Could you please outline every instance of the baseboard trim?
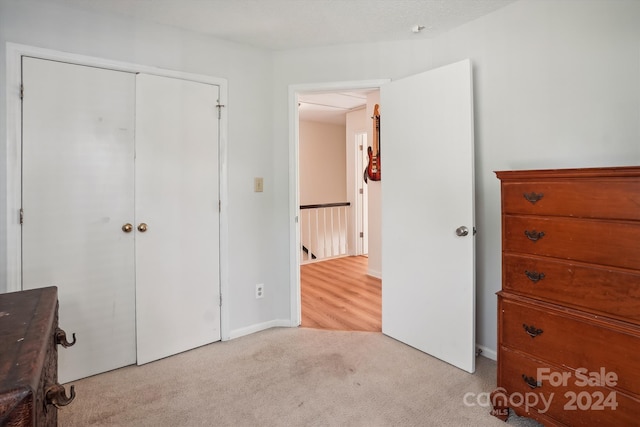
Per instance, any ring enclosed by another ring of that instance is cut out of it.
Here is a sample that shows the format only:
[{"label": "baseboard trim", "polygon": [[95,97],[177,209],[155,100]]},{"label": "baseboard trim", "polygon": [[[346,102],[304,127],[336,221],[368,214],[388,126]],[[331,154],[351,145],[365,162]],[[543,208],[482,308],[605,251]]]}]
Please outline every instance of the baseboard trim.
[{"label": "baseboard trim", "polygon": [[492,360],[497,361],[497,353],[495,350],[487,348],[487,347],[479,345],[476,345],[477,348],[481,350],[481,354],[480,355]]},{"label": "baseboard trim", "polygon": [[276,319],[271,321],[255,324],[247,327],[236,329],[231,331],[229,335],[229,340],[252,334],[260,331],[276,327],[291,327],[291,320],[287,319]]},{"label": "baseboard trim", "polygon": [[367,273],[368,275],[381,280],[382,279],[382,275],[381,272],[373,270],[368,270]]}]

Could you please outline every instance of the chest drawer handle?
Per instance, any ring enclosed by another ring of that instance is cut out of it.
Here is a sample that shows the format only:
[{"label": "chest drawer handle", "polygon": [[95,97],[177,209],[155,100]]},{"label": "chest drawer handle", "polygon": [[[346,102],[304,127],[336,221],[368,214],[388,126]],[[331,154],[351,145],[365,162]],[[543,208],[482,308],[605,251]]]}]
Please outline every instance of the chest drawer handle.
[{"label": "chest drawer handle", "polygon": [[73,346],[76,342],[76,337],[74,332],[72,335],[72,342],[68,342],[66,335],[66,333],[63,329],[59,328],[56,328],[55,335],[55,341],[57,345],[61,345],[66,348]]},{"label": "chest drawer handle", "polygon": [[539,335],[543,333],[543,330],[538,328],[534,328],[536,327],[532,325],[530,326],[523,324],[523,327],[527,334],[534,338]]},{"label": "chest drawer handle", "polygon": [[535,271],[531,271],[525,270],[525,274],[529,280],[530,280],[535,283],[545,278],[545,274],[541,272],[539,273]]},{"label": "chest drawer handle", "polygon": [[535,242],[542,238],[545,234],[543,231],[538,232],[535,230],[530,231],[525,229],[524,233],[528,239]]},{"label": "chest drawer handle", "polygon": [[522,377],[524,381],[530,388],[534,389],[540,387],[541,387],[542,384],[539,382],[533,377],[529,377],[524,374],[522,374]]},{"label": "chest drawer handle", "polygon": [[538,201],[542,199],[544,195],[543,193],[538,193],[532,192],[530,193],[525,193],[523,194],[524,198],[532,204],[534,204]]},{"label": "chest drawer handle", "polygon": [[68,398],[66,395],[65,387],[59,384],[55,384],[48,387],[45,391],[45,399],[47,404],[51,404],[58,408],[69,405],[76,397],[75,388],[73,385],[70,388],[70,395]]}]

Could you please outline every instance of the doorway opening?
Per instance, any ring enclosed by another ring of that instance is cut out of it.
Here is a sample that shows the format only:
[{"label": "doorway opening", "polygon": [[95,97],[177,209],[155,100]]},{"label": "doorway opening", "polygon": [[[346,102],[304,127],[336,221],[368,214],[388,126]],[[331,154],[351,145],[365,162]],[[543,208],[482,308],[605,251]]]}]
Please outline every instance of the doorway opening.
[{"label": "doorway opening", "polygon": [[[470,372],[474,370],[475,346],[475,240],[471,234],[460,235],[454,232],[462,224],[474,224],[473,76],[471,62],[467,59],[380,85],[382,133],[385,149],[384,160],[371,165],[385,164],[384,184],[385,204],[381,204],[380,192],[374,193],[375,184],[369,186],[369,206],[379,202],[385,221],[382,231],[384,262],[383,333]],[[298,123],[291,120],[291,164],[297,173]],[[291,119],[298,117],[294,107],[300,88],[290,87]],[[298,243],[296,208],[292,205],[292,241]],[[369,235],[369,273],[373,271],[374,235]],[[292,319],[299,322],[300,299],[292,298]],[[298,201],[297,175],[293,173],[291,201]],[[299,272],[292,272],[292,283],[298,284]],[[369,209],[369,229],[376,228]],[[447,328],[425,328],[425,325],[447,325]]]},{"label": "doorway opening", "polygon": [[[371,117],[374,103],[379,102],[379,82],[372,84],[362,83],[331,88],[322,86],[300,88],[292,93],[296,108],[293,112],[296,175],[295,186],[297,222],[296,226],[297,252],[294,285],[296,306],[291,313],[299,313],[294,326],[313,327],[327,329],[381,331],[381,283],[378,266],[373,268],[368,257],[370,237],[374,234],[373,242],[379,242],[380,228],[370,230],[369,215],[379,218],[380,206],[370,206],[368,195],[371,185],[364,182],[363,178],[368,159],[367,148],[373,131]],[[380,193],[380,182],[375,182],[376,191]],[[379,245],[373,247],[373,254],[380,251]]]}]

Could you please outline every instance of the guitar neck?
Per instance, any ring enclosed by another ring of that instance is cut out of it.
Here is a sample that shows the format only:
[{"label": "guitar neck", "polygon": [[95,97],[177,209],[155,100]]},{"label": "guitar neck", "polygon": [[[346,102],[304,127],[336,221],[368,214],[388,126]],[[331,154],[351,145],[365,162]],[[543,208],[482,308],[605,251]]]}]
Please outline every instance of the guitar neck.
[{"label": "guitar neck", "polygon": [[379,116],[375,116],[375,120],[376,126],[375,124],[374,139],[374,149],[376,153],[380,154],[380,116],[378,115]]},{"label": "guitar neck", "polygon": [[374,122],[373,137],[373,142],[372,146],[374,155],[379,155],[380,151],[380,122],[379,105],[375,103],[373,117]]}]

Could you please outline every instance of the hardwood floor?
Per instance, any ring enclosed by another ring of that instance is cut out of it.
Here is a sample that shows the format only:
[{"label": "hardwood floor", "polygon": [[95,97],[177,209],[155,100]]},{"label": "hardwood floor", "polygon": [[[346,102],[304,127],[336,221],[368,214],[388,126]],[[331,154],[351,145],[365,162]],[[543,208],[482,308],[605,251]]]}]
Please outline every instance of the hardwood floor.
[{"label": "hardwood floor", "polygon": [[301,283],[302,327],[335,330],[362,331],[381,332],[381,280],[372,277],[367,275],[367,258],[362,256],[340,258],[301,266]]}]

